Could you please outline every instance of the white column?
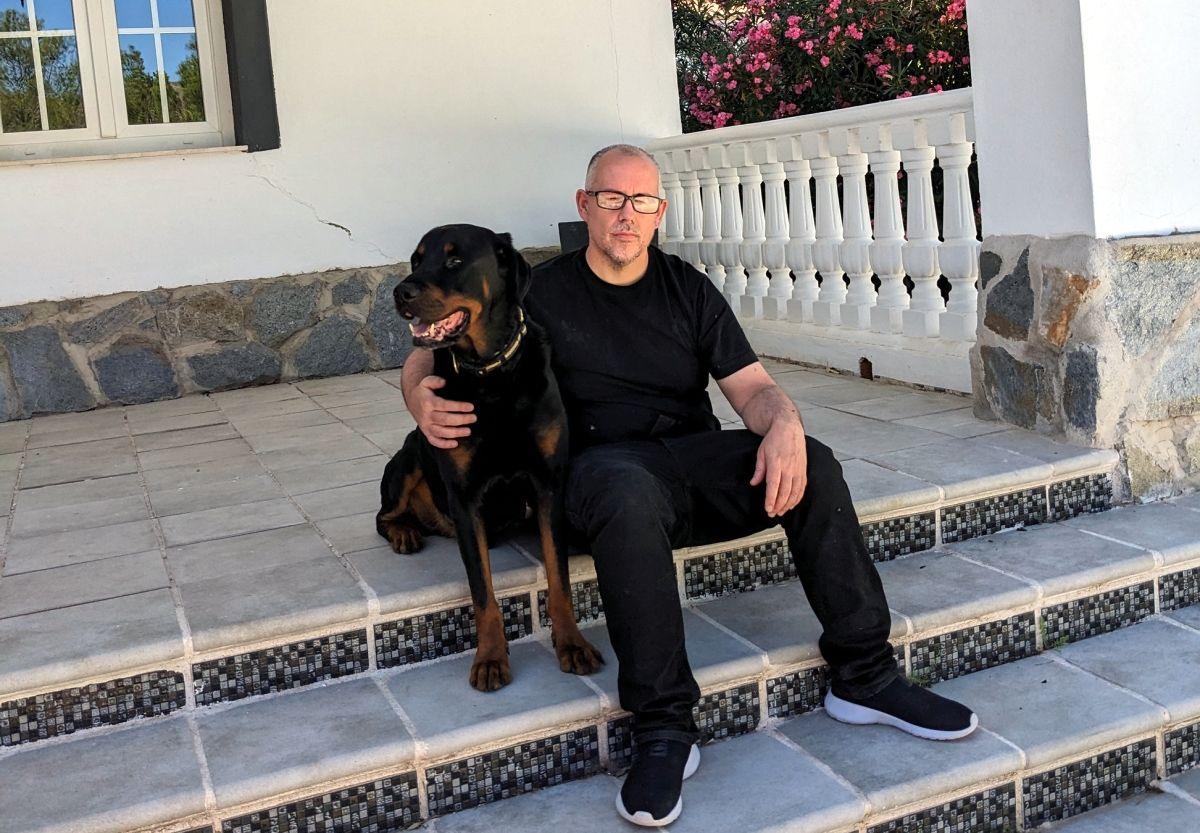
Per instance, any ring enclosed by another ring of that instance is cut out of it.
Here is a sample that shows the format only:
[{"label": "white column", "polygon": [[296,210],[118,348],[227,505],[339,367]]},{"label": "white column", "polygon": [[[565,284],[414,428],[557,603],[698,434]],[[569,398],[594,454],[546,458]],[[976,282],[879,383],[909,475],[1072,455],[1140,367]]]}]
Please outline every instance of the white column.
[{"label": "white column", "polygon": [[666,253],[679,254],[679,245],[683,238],[682,198],[683,194],[678,173],[674,169],[674,163],[669,154],[664,154],[656,158],[659,163],[663,191],[669,204],[660,231],[659,248]]},{"label": "white column", "polygon": [[904,242],[904,233],[900,199],[898,174],[901,162],[901,153],[892,148],[891,129],[889,125],[880,125],[863,129],[861,137],[869,158],[874,187],[874,240],[871,245],[870,258],[873,267],[880,280],[876,305],[871,310],[871,330],[885,333],[900,333],[902,328],[902,312],[909,307],[909,297],[903,281],[905,273],[902,255]]},{"label": "white column", "polygon": [[789,158],[783,165],[788,182],[789,216],[789,239],[786,250],[787,264],[795,275],[791,298],[788,303],[788,320],[796,323],[813,322],[812,306],[818,296],[819,290],[813,258],[813,248],[816,237],[810,185],[811,181],[811,170],[809,161],[804,158],[800,138],[795,136],[782,144],[781,149]]},{"label": "white column", "polygon": [[718,257],[725,270],[724,293],[734,311],[740,310],[741,298],[745,291],[747,280],[741,253],[743,219],[739,187],[740,183],[737,168],[731,163],[728,149],[723,146],[711,146],[709,150],[709,159],[714,163],[720,188],[720,238]]},{"label": "white column", "polygon": [[698,269],[703,269],[704,265],[700,255],[700,243],[703,237],[702,228],[703,221],[701,191],[699,178],[693,165],[697,154],[689,151],[681,151],[677,153],[685,157],[683,167],[679,175],[684,196],[683,213],[683,240],[680,245],[680,256]]},{"label": "white column", "polygon": [[816,238],[813,247],[813,261],[822,278],[818,298],[813,304],[813,323],[826,326],[837,326],[841,323],[840,312],[846,293],[839,257],[843,234],[841,213],[837,189],[838,161],[830,155],[827,134],[805,134],[802,138],[805,156],[809,159],[815,182],[815,216]]},{"label": "white column", "polygon": [[731,146],[732,158],[736,165],[740,186],[743,225],[740,251],[742,264],[748,271],[747,283],[739,306],[733,306],[743,318],[761,318],[763,313],[763,299],[767,294],[768,286],[767,269],[763,261],[763,245],[766,239],[765,230],[765,212],[763,198],[763,179],[757,160],[759,143],[746,142]]},{"label": "white column", "polygon": [[868,156],[860,150],[858,133],[856,129],[830,131],[831,147],[837,155],[838,166],[842,176],[843,239],[839,251],[840,264],[850,278],[849,288],[841,308],[841,326],[855,329],[868,329],[870,325],[870,312],[876,301],[872,279],[873,271],[869,256],[872,239],[871,221],[866,190],[866,177],[868,170]]},{"label": "white column", "polygon": [[930,138],[935,147],[938,160],[943,172],[943,213],[942,222],[943,242],[939,250],[939,266],[951,285],[947,307],[941,318],[940,333],[943,338],[974,342],[978,323],[978,294],[975,283],[979,275],[979,260],[981,244],[976,238],[976,227],[968,171],[973,151],[967,115],[958,114],[938,119],[930,127]]},{"label": "white column", "polygon": [[694,154],[694,160],[698,157],[703,159],[703,165],[697,173],[702,195],[702,239],[699,246],[700,259],[705,264],[708,276],[718,290],[724,292],[726,272],[719,258],[722,220],[720,189],[716,172],[706,149],[698,149]]},{"label": "white column", "polygon": [[940,316],[945,308],[937,283],[940,274],[938,259],[939,235],[933,194],[931,173],[934,160],[934,149],[928,145],[923,122],[918,121],[905,126],[903,131],[898,125],[893,136],[899,146],[906,177],[907,215],[907,240],[903,249],[904,268],[914,285],[909,309],[902,311],[902,331],[904,335],[914,337],[936,337],[939,333]]},{"label": "white column", "polygon": [[786,175],[783,163],[773,160],[760,166],[765,184],[766,240],[763,246],[763,259],[770,273],[768,293],[763,302],[764,306],[763,317],[780,320],[787,318],[789,301],[793,290],[793,284],[787,260],[787,248],[789,241],[789,224],[787,200],[784,183]]}]

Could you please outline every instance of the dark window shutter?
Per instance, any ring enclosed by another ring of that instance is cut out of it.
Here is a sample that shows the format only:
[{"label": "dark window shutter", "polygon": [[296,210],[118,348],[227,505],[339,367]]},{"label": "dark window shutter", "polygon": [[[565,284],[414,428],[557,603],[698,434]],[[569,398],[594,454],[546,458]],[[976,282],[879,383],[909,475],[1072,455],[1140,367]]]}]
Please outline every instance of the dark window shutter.
[{"label": "dark window shutter", "polygon": [[229,69],[236,140],[237,144],[248,146],[250,152],[280,148],[280,135],[277,112],[266,6],[266,0],[222,0],[222,4]]}]

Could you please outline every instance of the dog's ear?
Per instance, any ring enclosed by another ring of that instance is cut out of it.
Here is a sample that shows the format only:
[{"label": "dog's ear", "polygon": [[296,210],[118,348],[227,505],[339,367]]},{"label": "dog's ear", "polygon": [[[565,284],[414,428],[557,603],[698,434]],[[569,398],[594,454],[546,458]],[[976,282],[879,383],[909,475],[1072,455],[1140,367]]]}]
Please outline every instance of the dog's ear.
[{"label": "dog's ear", "polygon": [[509,291],[518,303],[523,301],[531,282],[531,268],[528,263],[513,245],[511,234],[505,232],[496,234],[496,253],[501,272],[508,284]]}]

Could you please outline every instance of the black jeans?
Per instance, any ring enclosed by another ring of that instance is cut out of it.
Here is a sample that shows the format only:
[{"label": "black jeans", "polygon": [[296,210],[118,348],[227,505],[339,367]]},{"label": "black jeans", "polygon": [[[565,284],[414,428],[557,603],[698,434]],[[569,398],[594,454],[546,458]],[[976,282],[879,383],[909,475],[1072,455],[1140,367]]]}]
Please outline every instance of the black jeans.
[{"label": "black jeans", "polygon": [[700,694],[688,663],[672,548],[727,541],[780,524],[784,529],[805,594],[824,629],[818,647],[831,668],[831,686],[836,694],[853,698],[870,697],[898,675],[889,640],[890,616],[879,575],[868,553],[840,466],[827,446],[807,438],[808,482],[802,502],[779,518],[769,518],[764,509],[765,485],[749,486],[761,437],[747,430],[705,432],[680,438],[615,443],[588,448],[572,459],[566,496],[567,512],[574,536],[593,555],[610,638],[619,663],[618,688],[622,707],[632,713],[634,738],[669,737],[694,740],[698,734],[691,711]]}]

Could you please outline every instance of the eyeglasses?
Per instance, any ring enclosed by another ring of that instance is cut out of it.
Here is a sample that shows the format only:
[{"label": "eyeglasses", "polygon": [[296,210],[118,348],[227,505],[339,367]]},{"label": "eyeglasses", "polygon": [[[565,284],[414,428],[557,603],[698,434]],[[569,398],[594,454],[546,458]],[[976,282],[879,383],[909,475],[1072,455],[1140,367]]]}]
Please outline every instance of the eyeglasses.
[{"label": "eyeglasses", "polygon": [[664,199],[656,196],[644,194],[628,195],[618,191],[606,190],[593,191],[589,190],[584,192],[595,198],[598,206],[603,209],[615,211],[621,210],[627,201],[631,202],[635,211],[644,214],[655,214],[658,210]]}]

